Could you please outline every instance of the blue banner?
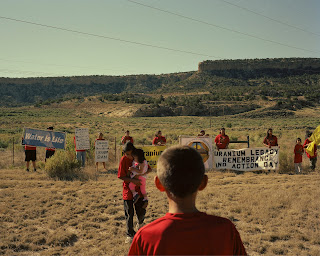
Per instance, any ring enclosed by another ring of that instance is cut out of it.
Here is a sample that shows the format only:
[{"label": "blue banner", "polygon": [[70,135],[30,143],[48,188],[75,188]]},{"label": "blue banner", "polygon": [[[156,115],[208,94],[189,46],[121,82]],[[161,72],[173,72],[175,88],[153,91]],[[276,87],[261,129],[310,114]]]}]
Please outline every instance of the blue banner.
[{"label": "blue banner", "polygon": [[56,132],[49,130],[39,130],[35,129],[25,128],[24,131],[24,137],[23,135],[24,140],[24,144],[32,146],[44,147],[60,149],[65,149],[65,142],[66,134],[63,132]]}]

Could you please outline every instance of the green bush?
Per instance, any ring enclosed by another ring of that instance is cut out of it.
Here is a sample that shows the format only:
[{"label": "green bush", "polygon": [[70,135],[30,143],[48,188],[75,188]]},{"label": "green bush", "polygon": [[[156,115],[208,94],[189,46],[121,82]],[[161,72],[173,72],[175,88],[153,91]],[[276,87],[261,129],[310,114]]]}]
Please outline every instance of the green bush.
[{"label": "green bush", "polygon": [[76,180],[86,180],[88,179],[88,175],[84,173],[82,169],[81,168],[81,163],[76,159],[75,155],[71,152],[61,151],[57,151],[51,158],[47,159],[46,165],[45,166],[45,170],[49,177],[61,180],[69,180],[67,181]]}]

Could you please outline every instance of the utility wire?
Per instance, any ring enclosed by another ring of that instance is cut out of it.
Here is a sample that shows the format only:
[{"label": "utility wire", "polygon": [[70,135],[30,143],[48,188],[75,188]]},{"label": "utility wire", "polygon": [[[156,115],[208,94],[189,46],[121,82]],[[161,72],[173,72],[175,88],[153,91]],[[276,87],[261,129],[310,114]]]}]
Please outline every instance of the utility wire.
[{"label": "utility wire", "polygon": [[309,52],[314,53],[320,53],[320,51],[316,51],[298,47],[279,42],[272,40],[271,40],[257,36],[243,32],[232,29],[225,27],[217,25],[204,21],[190,17],[173,12],[159,8],[155,7],[145,4],[132,0],[126,0],[132,3],[146,7],[152,9],[166,13],[182,18],[190,20],[196,22],[214,27],[228,31],[247,36],[253,38],[272,43],[280,45],[291,48]]},{"label": "utility wire", "polygon": [[3,19],[33,25],[49,28],[64,31],[70,32],[78,34],[90,36],[107,39],[111,40],[120,41],[126,43],[150,47],[154,48],[167,50],[177,52],[190,54],[195,55],[208,57],[213,58],[222,59],[221,57],[204,54],[195,52],[181,50],[172,48],[154,45],[140,42],[132,41],[124,39],[118,38],[102,35],[86,32],[75,30],[60,27],[49,25],[22,20],[3,16],[0,16],[0,19]]},{"label": "utility wire", "polygon": [[301,28],[290,24],[270,17],[263,14],[238,5],[225,0],[219,0],[225,3],[236,7],[244,10],[255,14],[259,16],[261,16],[265,18],[283,25],[290,26],[288,27],[294,28],[301,31],[318,36],[320,36],[320,34],[304,29]]}]

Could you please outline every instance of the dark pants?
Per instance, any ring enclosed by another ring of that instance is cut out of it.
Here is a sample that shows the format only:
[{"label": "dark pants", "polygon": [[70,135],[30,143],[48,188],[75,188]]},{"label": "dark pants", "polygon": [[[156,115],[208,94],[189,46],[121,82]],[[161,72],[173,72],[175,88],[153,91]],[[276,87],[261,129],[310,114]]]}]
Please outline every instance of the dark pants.
[{"label": "dark pants", "polygon": [[310,167],[312,171],[314,171],[316,167],[317,157],[314,157],[309,159],[310,161]]},{"label": "dark pants", "polygon": [[127,229],[126,232],[127,236],[133,237],[135,234],[136,233],[133,228],[133,222],[134,212],[135,210],[138,220],[139,224],[142,224],[144,220],[146,211],[146,209],[141,207],[144,205],[143,198],[140,198],[134,206],[133,201],[134,200],[124,200],[124,208],[126,221],[126,225]]}]

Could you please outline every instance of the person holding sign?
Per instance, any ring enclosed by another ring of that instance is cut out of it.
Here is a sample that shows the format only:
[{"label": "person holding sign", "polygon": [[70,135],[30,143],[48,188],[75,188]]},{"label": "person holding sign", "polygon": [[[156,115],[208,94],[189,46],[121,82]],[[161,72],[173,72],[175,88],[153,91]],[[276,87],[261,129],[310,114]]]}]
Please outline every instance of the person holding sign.
[{"label": "person holding sign", "polygon": [[[46,150],[45,161],[45,163],[47,159],[51,157],[55,154],[55,148],[52,148],[46,147],[45,151]],[[53,131],[53,127],[51,126],[47,128],[47,130],[52,131]]]},{"label": "person holding sign", "polygon": [[[310,167],[312,171],[314,171],[316,167],[317,157],[317,146],[318,145],[314,144],[314,151],[313,149],[314,154],[313,156],[311,155],[306,151],[306,154],[309,159],[310,163]],[[312,143],[312,141],[310,139],[311,135],[312,137],[312,132],[308,132],[307,136],[308,136],[305,141],[303,145],[304,148],[308,148],[308,145]]]},{"label": "person holding sign", "polygon": [[[148,199],[146,189],[146,173],[148,170],[148,163],[145,158],[143,149],[135,149],[132,153],[132,155],[134,159],[132,167],[129,167],[129,171],[130,171],[129,175],[131,178],[135,178],[139,179],[141,183],[140,188],[141,192],[143,196],[143,201],[144,203],[142,207],[146,208],[148,204]],[[134,204],[139,200],[140,196],[136,190],[136,185],[133,183],[129,183],[129,187],[133,195],[133,204]]]},{"label": "person holding sign", "polygon": [[128,129],[125,133],[125,136],[122,137],[121,142],[123,145],[127,143],[127,142],[131,142],[133,145],[133,139],[130,135],[130,133]]},{"label": "person holding sign", "polygon": [[[98,137],[95,142],[95,146],[96,145],[96,141],[105,140],[103,137],[103,134],[100,132],[98,135]],[[102,162],[104,169],[105,171],[106,169],[106,162]],[[98,172],[98,163],[100,162],[96,162],[96,169]]]},{"label": "person holding sign", "polygon": [[163,152],[159,159],[157,166],[157,175],[155,178],[155,184],[158,190],[165,193],[168,201],[169,207],[168,213],[164,216],[141,228],[134,237],[128,255],[247,255],[238,231],[232,222],[225,218],[207,214],[198,210],[196,206],[196,198],[199,192],[207,187],[208,177],[205,173],[205,169],[202,157],[194,148],[187,146],[173,146]]},{"label": "person holding sign", "polygon": [[82,165],[82,167],[85,167],[86,154],[86,150],[84,149],[77,149],[76,141],[76,137],[74,137],[74,142],[76,153],[76,157],[78,161],[81,161]]},{"label": "person holding sign", "polygon": [[27,145],[24,143],[24,139],[22,136],[22,145],[26,146],[25,147],[25,157],[26,167],[26,171],[29,172],[29,168],[30,162],[31,160],[34,170],[35,173],[36,171],[36,146]]},{"label": "person holding sign", "polygon": [[264,139],[263,143],[265,146],[270,148],[274,146],[278,146],[277,137],[272,134],[272,130],[273,131],[270,127],[267,132],[267,134],[265,138]]},{"label": "person holding sign", "polygon": [[163,135],[162,137],[162,134],[160,130],[155,134],[155,136],[152,143],[153,145],[164,146],[166,143],[166,139]]},{"label": "person holding sign", "polygon": [[214,142],[216,143],[216,147],[218,151],[221,149],[227,149],[230,141],[228,135],[225,134],[225,128],[221,128],[220,131],[219,135],[217,135]]}]

